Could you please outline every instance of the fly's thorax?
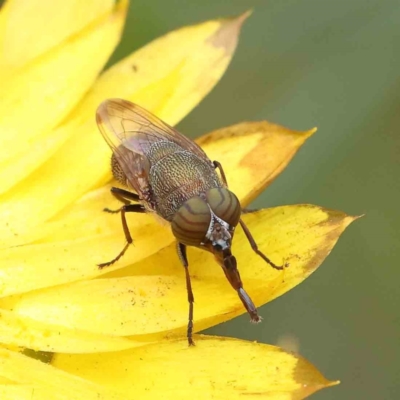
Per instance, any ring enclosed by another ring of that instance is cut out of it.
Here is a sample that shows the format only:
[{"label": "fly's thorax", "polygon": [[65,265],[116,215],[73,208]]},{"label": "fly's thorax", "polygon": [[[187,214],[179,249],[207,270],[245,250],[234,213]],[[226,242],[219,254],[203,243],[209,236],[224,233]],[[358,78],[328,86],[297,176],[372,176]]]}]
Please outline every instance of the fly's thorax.
[{"label": "fly's thorax", "polygon": [[146,154],[151,164],[154,166],[164,158],[169,155],[182,150],[182,147],[175,143],[170,141],[164,140],[166,141],[158,141],[152,144]]},{"label": "fly's thorax", "polygon": [[205,158],[201,158],[193,152],[184,149],[174,143],[168,142],[158,142],[152,146],[148,156],[151,164],[149,175],[149,180],[156,204],[156,212],[168,221],[172,221],[175,215],[185,202],[207,191],[211,188],[222,186],[222,185],[211,161]]},{"label": "fly's thorax", "polygon": [[217,187],[208,190],[200,195],[193,197],[185,202],[176,212],[171,222],[172,232],[179,242],[192,246],[203,246],[213,252],[218,252],[230,248],[235,227],[239,221],[241,213],[241,207],[239,201],[235,195],[226,188]]},{"label": "fly's thorax", "polygon": [[[111,159],[111,168],[113,176],[117,181],[125,186],[129,186],[129,179],[139,179],[137,172],[143,170],[143,175],[149,174],[150,166],[155,166],[166,157],[177,152],[182,151],[182,147],[173,142],[164,140],[166,141],[159,141],[152,144],[145,156],[133,152],[122,145],[118,146],[118,151],[113,153]],[[125,164],[125,169],[128,168],[127,172],[121,165],[121,157],[124,160],[123,165]],[[128,169],[137,163],[131,171]]]}]

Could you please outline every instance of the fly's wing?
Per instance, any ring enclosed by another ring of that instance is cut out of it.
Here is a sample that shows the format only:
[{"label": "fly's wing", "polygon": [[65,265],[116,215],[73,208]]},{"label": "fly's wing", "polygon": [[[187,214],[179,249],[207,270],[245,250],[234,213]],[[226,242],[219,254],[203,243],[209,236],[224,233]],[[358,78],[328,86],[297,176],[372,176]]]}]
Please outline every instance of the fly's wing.
[{"label": "fly's wing", "polygon": [[104,138],[112,150],[130,185],[139,195],[144,200],[149,192],[148,174],[151,166],[147,154],[150,147],[153,143],[161,141],[167,141],[172,142],[206,160],[211,164],[211,162],[200,147],[189,139],[184,136],[149,112],[138,106],[128,101],[120,99],[107,99],[98,108],[96,114],[96,120],[99,128]]},{"label": "fly's wing", "polygon": [[98,108],[96,116],[97,123],[103,136],[113,151],[118,153],[118,150],[121,145],[127,149],[132,151],[140,155],[145,156],[150,146],[154,143],[160,141],[168,141],[173,142],[183,148],[194,153],[204,159],[209,160],[203,151],[197,144],[190,140],[149,112],[137,105],[125,100],[119,99],[107,99]]}]

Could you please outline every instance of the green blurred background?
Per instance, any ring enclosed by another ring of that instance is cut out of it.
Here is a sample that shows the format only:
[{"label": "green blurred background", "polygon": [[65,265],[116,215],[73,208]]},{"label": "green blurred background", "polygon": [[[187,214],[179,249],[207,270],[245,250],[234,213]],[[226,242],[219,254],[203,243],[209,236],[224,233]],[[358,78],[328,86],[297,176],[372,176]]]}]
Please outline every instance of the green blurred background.
[{"label": "green blurred background", "polygon": [[234,15],[254,6],[254,14],[245,24],[237,52],[227,73],[215,89],[178,127],[181,132],[194,137],[214,129],[246,120],[269,120],[301,131],[318,125],[319,132],[310,139],[284,172],[254,203],[257,208],[287,204],[311,203],[366,216],[348,229],[321,268],[302,284],[287,294],[262,308],[263,324],[256,326],[249,324],[247,315],[206,331],[209,333],[244,338],[277,345],[286,335],[298,342],[300,353],[320,369],[328,378],[342,380],[340,386],[317,393],[312,398],[323,400],[340,399],[400,399],[400,372],[399,267],[398,263],[400,171],[399,105],[400,75],[400,1],[365,0],[335,1],[320,0],[284,1],[261,0],[167,1],[132,1],[124,38],[113,58],[112,63],[160,35],[178,27],[217,17]]}]

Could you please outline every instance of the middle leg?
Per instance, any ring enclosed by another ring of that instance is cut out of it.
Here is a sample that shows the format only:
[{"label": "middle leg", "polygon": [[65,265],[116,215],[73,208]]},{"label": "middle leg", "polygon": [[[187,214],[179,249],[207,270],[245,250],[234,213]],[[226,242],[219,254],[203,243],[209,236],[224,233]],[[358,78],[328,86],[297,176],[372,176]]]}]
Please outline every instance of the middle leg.
[{"label": "middle leg", "polygon": [[[115,187],[111,187],[111,192],[114,197],[118,200],[126,205],[128,205],[132,202],[138,203],[140,200],[139,196],[135,193],[127,191],[127,190]],[[122,208],[116,210],[112,210],[108,208],[104,208],[103,211],[110,213],[116,213],[120,212]]]},{"label": "middle leg", "polygon": [[178,241],[177,246],[177,250],[179,258],[185,268],[186,284],[189,306],[189,311],[187,331],[187,337],[189,346],[194,346],[195,344],[192,337],[193,333],[193,311],[194,297],[192,289],[190,277],[188,267],[188,263],[186,253],[186,246]]},{"label": "middle leg", "polygon": [[121,212],[121,216],[122,224],[125,236],[127,242],[121,252],[112,260],[108,262],[104,263],[98,264],[99,269],[109,266],[113,264],[121,258],[125,253],[130,244],[133,242],[127,223],[125,214],[128,212],[143,213],[145,212],[145,208],[140,204],[130,204],[122,206],[119,210],[113,212]]}]

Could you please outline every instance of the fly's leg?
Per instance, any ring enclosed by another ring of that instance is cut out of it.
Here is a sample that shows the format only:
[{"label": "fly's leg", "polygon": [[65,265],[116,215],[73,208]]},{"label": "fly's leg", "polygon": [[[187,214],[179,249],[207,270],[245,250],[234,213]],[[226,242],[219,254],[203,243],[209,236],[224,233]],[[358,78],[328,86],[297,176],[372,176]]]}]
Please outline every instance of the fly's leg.
[{"label": "fly's leg", "polygon": [[139,196],[135,193],[122,189],[123,188],[111,187],[111,192],[116,198],[122,202],[130,201],[139,202],[140,200]]},{"label": "fly's leg", "polygon": [[[126,205],[128,205],[132,202],[139,202],[140,200],[139,196],[135,193],[133,193],[123,189],[115,187],[111,187],[111,192],[115,198]],[[116,210],[112,210],[108,208],[104,208],[103,211],[110,213],[119,213],[121,210],[121,208]]]},{"label": "fly's leg", "polygon": [[214,168],[216,169],[218,168],[220,172],[223,183],[228,187],[228,185],[226,177],[221,164],[217,161],[213,161]]},{"label": "fly's leg", "polygon": [[[257,254],[273,268],[278,270],[282,270],[289,265],[286,264],[282,266],[279,266],[275,264],[264,254],[258,249],[258,246],[248,228],[245,224],[241,218],[239,222],[252,248],[255,253]],[[219,169],[223,183],[228,187],[226,177],[221,164],[217,161],[213,161],[214,167]],[[244,213],[249,213],[257,210],[250,210],[246,209],[241,211]]]},{"label": "fly's leg", "polygon": [[186,283],[187,292],[189,305],[189,311],[187,331],[187,337],[189,346],[194,346],[195,344],[192,337],[193,331],[193,321],[194,297],[191,284],[191,281],[188,269],[188,262],[186,252],[186,245],[179,242],[177,244],[177,250],[179,258],[185,269]]},{"label": "fly's leg", "polygon": [[247,214],[256,212],[260,210],[261,209],[252,209],[244,208],[246,209],[242,209],[242,214]]},{"label": "fly's leg", "polygon": [[114,212],[120,212],[121,216],[122,224],[125,236],[127,242],[122,250],[115,258],[108,262],[99,264],[98,265],[99,268],[102,269],[113,264],[121,258],[125,253],[130,244],[133,242],[127,223],[125,214],[129,212],[141,213],[145,213],[145,208],[140,204],[126,204],[119,209]]},{"label": "fly's leg", "polygon": [[241,218],[239,222],[251,246],[254,252],[257,254],[273,268],[277,270],[283,270],[285,266],[286,268],[288,265],[286,264],[282,266],[279,266],[275,264],[265,255],[258,249],[258,246],[253,237],[247,226],[245,224]]}]

